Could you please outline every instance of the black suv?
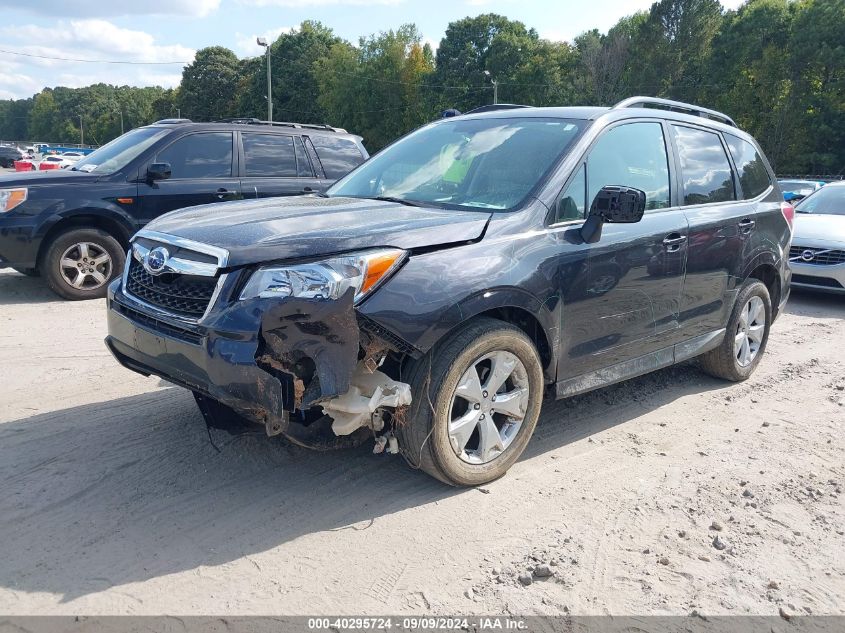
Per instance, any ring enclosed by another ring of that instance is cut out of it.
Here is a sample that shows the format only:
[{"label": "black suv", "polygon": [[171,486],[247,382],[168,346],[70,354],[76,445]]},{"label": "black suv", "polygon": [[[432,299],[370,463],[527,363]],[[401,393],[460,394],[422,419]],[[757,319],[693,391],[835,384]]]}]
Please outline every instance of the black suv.
[{"label": "black suv", "polygon": [[26,274],[43,274],[52,289],[67,300],[105,297],[107,284],[122,271],[130,237],[150,220],[175,209],[221,201],[296,195],[321,191],[369,157],[359,137],[328,126],[290,123],[268,123],[252,119],[233,119],[212,123],[196,123],[183,119],[168,119],[126,133],[65,170],[0,176],[0,268],[12,267]]},{"label": "black suv", "polygon": [[107,346],[123,365],[142,374],[154,374],[193,391],[206,420],[213,425],[249,421],[264,424],[268,435],[283,434],[296,443],[324,448],[377,436],[376,450],[400,451],[411,464],[450,484],[475,485],[500,477],[521,454],[535,428],[544,395],[563,398],[697,357],[706,372],[732,381],[745,380],[762,360],[770,327],[787,300],[790,276],[787,264],[793,216],[758,145],[727,116],[685,104],[635,97],[610,108],[534,108],[494,111],[438,120],[394,143],[321,194],[178,211],[152,223],[135,237],[124,277],[110,285]]},{"label": "black suv", "polygon": [[25,157],[25,153],[18,148],[14,146],[2,145],[4,146],[0,146],[0,167],[5,168],[9,168],[14,166],[14,162],[20,160]]}]

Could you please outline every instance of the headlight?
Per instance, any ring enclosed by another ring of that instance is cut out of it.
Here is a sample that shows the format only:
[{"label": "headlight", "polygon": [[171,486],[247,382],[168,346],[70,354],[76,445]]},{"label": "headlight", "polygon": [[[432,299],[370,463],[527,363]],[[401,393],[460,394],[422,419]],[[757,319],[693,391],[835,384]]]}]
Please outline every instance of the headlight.
[{"label": "headlight", "polygon": [[347,255],[316,262],[283,266],[272,266],[261,268],[252,274],[239,299],[264,298],[283,298],[290,297],[316,299],[338,299],[350,288],[354,289],[354,301],[357,302],[371,292],[401,264],[407,253],[399,249],[379,249]]},{"label": "headlight", "polygon": [[0,211],[5,212],[13,209],[22,203],[27,199],[27,188],[16,188],[14,189],[0,189]]}]

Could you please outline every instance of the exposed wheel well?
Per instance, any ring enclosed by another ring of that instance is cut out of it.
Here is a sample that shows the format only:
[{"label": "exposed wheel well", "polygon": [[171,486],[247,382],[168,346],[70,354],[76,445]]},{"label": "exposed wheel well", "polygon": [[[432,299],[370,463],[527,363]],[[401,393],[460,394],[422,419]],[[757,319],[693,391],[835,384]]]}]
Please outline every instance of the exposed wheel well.
[{"label": "exposed wheel well", "polygon": [[81,214],[63,219],[50,228],[42,240],[39,250],[37,260],[39,267],[43,255],[56,236],[73,228],[96,228],[108,233],[116,239],[124,250],[128,249],[131,233],[129,229],[119,221],[114,219],[95,215]]},{"label": "exposed wheel well", "polygon": [[536,317],[529,311],[514,307],[502,307],[486,311],[476,316],[488,316],[511,324],[521,329],[532,341],[538,350],[544,370],[549,370],[552,362],[552,356],[551,347],[543,327]]},{"label": "exposed wheel well", "polygon": [[765,284],[768,290],[771,299],[773,316],[776,315],[780,303],[781,285],[779,273],[773,265],[769,264],[762,264],[753,270],[747,277],[757,279]]}]

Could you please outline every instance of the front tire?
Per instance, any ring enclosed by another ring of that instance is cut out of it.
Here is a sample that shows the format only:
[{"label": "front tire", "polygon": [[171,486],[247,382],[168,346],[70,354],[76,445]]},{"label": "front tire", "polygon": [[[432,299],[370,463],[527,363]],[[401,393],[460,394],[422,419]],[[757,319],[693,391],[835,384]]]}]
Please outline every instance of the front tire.
[{"label": "front tire", "polygon": [[105,298],[109,282],[120,275],[125,262],[125,254],[119,242],[112,236],[104,231],[94,228],[70,229],[55,238],[46,250],[40,269],[51,289],[62,298],[74,300]]},{"label": "front tire", "polygon": [[448,337],[411,367],[409,378],[414,399],[407,423],[398,425],[396,433],[400,448],[410,463],[438,479],[451,485],[472,486],[483,484],[501,477],[521,455],[529,441],[540,413],[544,385],[541,360],[535,346],[523,331],[507,323],[486,317],[474,320]]},{"label": "front tire", "polygon": [[744,381],[752,374],[762,359],[767,343],[772,317],[771,299],[767,287],[760,280],[750,279],[744,283],[739,292],[728,325],[724,340],[720,346],[700,357],[699,362],[701,368],[707,373],[715,377],[735,382]]}]

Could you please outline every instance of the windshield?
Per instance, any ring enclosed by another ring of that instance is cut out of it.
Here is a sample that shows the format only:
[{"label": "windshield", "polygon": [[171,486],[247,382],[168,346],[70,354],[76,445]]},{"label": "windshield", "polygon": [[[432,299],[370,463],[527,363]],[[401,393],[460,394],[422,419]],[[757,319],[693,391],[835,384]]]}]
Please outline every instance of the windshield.
[{"label": "windshield", "polygon": [[349,174],[329,189],[327,195],[367,198],[386,198],[447,208],[472,208],[490,210],[508,210],[519,206],[579,135],[587,122],[548,118],[486,118],[445,120],[428,125],[399,140]]},{"label": "windshield", "polygon": [[801,213],[845,215],[845,185],[830,185],[823,187],[804,199],[796,205],[795,210]]},{"label": "windshield", "polygon": [[76,162],[72,169],[92,173],[112,173],[122,168],[168,132],[168,130],[159,128],[137,128],[117,138]]}]

